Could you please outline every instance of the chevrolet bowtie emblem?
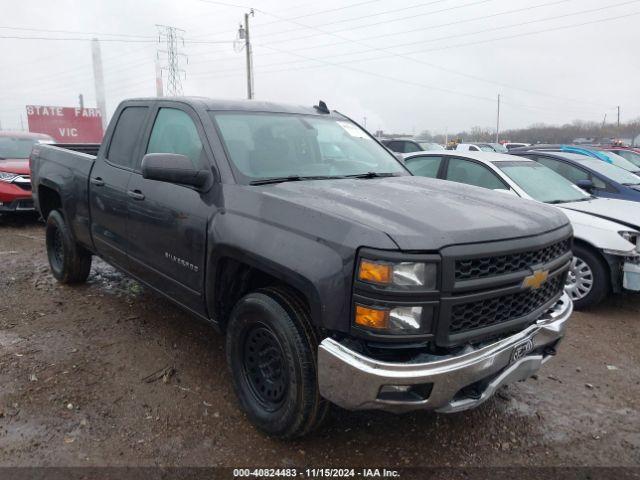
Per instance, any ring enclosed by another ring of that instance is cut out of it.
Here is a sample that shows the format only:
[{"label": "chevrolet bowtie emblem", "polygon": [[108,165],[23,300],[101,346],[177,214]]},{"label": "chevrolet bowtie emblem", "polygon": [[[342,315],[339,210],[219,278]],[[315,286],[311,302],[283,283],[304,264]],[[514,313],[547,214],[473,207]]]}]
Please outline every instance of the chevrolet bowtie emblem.
[{"label": "chevrolet bowtie emblem", "polygon": [[538,289],[547,281],[549,274],[548,270],[536,270],[532,275],[525,277],[522,285],[524,289],[525,288]]}]

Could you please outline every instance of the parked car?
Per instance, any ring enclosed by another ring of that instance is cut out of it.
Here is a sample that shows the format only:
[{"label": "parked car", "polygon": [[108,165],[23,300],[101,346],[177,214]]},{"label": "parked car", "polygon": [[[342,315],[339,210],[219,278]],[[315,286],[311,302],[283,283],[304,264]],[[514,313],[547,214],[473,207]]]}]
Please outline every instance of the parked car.
[{"label": "parked car", "polygon": [[535,145],[537,146],[512,149],[510,152],[517,154],[527,151],[535,150],[536,151],[545,151],[569,153],[573,153],[589,157],[598,159],[636,174],[640,175],[640,168],[631,162],[620,156],[611,152],[604,152],[593,148],[589,148],[570,145]]},{"label": "parked car", "polygon": [[426,152],[406,155],[406,167],[414,174],[478,186],[554,205],[560,208],[570,219],[574,229],[573,260],[566,284],[566,290],[573,300],[576,308],[586,308],[601,302],[610,291],[619,292],[623,290],[640,291],[640,207],[637,203],[618,200],[594,198],[549,168],[532,160],[515,156],[481,152],[451,152],[431,153]]},{"label": "parked car", "polygon": [[423,150],[422,146],[416,141],[408,139],[401,139],[382,139],[381,143],[394,152],[401,153],[408,153]]},{"label": "parked car", "polygon": [[640,202],[640,177],[628,171],[597,159],[574,153],[553,152],[533,150],[535,151],[512,154],[538,161],[596,197],[610,198]]},{"label": "parked car", "polygon": [[508,152],[507,148],[502,145],[498,143],[476,143],[472,144],[468,143],[461,143],[456,146],[456,150],[461,151],[482,151],[489,152],[506,153]]},{"label": "parked car", "polygon": [[624,158],[640,168],[640,149],[629,147],[606,147],[601,149],[606,152],[611,152]]},{"label": "parked car", "polygon": [[436,151],[445,150],[444,146],[440,144],[432,142],[424,142],[419,140],[416,142],[418,142],[420,146],[423,151]]},{"label": "parked car", "polygon": [[527,143],[515,142],[507,142],[502,145],[509,150],[513,149],[515,148],[529,147],[531,144]]},{"label": "parked car", "polygon": [[555,353],[573,304],[563,289],[571,261],[571,226],[565,214],[555,208],[484,190],[411,176],[399,160],[365,131],[324,104],[311,108],[252,101],[218,101],[198,98],[128,100],[118,106],[96,156],[52,146],[37,146],[31,155],[35,202],[46,221],[46,247],[52,273],[62,284],[85,282],[95,254],[226,333],[227,358],[238,401],[252,423],[272,435],[289,438],[306,434],[324,417],[329,401],[351,410],[376,409],[400,412],[416,409],[456,412],[480,405],[502,385],[529,377]]},{"label": "parked car", "polygon": [[53,143],[53,139],[45,134],[23,132],[0,131],[0,213],[35,211],[31,193],[31,185],[29,167],[29,156],[34,143]]}]

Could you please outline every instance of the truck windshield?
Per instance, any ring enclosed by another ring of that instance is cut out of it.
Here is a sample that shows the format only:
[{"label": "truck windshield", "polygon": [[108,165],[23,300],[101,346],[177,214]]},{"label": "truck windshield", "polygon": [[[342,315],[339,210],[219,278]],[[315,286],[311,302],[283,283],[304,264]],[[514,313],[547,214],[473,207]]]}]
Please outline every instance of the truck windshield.
[{"label": "truck windshield", "polygon": [[533,161],[502,161],[493,163],[530,196],[534,199],[542,202],[555,204],[569,202],[586,200],[591,198],[591,196],[557,173],[545,166]]},{"label": "truck windshield", "polygon": [[24,159],[29,158],[33,146],[36,142],[36,140],[29,138],[23,138],[7,136],[0,136],[0,159]]},{"label": "truck windshield", "polygon": [[289,179],[303,180],[307,178],[338,178],[354,176],[364,176],[369,179],[381,175],[409,175],[398,161],[363,130],[348,120],[296,114],[230,112],[209,112],[218,128],[229,156],[237,172],[244,176],[244,181],[251,182],[268,179]]}]

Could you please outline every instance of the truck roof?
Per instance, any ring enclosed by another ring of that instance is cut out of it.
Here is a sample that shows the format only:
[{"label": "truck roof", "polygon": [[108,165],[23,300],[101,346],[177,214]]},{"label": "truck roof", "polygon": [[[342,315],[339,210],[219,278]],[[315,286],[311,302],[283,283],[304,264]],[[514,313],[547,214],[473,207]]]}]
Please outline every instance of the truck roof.
[{"label": "truck roof", "polygon": [[328,115],[311,106],[304,106],[256,100],[241,100],[215,99],[207,97],[195,96],[182,96],[180,97],[147,97],[126,99],[129,101],[156,101],[160,100],[181,102],[207,110],[226,111],[268,112],[275,113],[288,113],[323,116]]}]

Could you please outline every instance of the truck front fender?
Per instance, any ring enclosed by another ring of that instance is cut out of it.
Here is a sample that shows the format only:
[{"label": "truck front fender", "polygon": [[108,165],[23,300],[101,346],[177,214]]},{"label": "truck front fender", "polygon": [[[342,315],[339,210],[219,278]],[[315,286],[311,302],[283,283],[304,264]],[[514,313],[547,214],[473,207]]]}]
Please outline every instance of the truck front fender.
[{"label": "truck front fender", "polygon": [[[208,258],[206,277],[207,305],[210,314],[216,311],[216,290],[224,287],[218,283],[227,258],[254,269],[298,290],[308,302],[313,323],[317,326],[333,330],[348,331],[349,325],[351,293],[350,288],[353,272],[355,250],[342,245],[334,244],[277,226],[258,219],[226,212],[216,215],[209,227]],[[214,319],[219,322],[224,319]]]}]

